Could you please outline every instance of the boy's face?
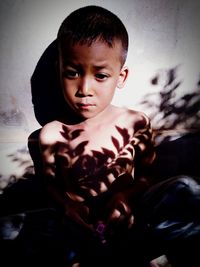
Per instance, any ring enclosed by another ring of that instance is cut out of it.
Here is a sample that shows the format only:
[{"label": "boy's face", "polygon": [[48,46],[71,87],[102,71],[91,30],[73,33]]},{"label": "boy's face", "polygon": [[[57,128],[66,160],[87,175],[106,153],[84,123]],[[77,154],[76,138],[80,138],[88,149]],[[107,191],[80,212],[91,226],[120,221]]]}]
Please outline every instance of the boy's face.
[{"label": "boy's face", "polygon": [[60,77],[64,95],[66,101],[75,112],[84,119],[92,118],[94,117],[106,109],[110,104],[112,100],[116,87],[122,88],[127,77],[128,70],[125,66],[121,68],[121,61],[120,61],[122,50],[121,43],[116,41],[112,47],[110,47],[105,43],[101,41],[96,41],[89,46],[86,44],[66,45],[62,45],[62,50],[60,53]]}]

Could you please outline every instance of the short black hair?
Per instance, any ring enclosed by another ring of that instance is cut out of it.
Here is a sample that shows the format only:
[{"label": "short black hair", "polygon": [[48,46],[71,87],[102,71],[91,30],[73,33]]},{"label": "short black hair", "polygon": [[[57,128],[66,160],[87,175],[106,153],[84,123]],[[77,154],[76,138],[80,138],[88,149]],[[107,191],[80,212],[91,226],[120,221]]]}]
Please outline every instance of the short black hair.
[{"label": "short black hair", "polygon": [[88,6],[82,7],[74,11],[67,16],[62,23],[58,31],[57,38],[60,47],[64,41],[68,41],[72,44],[77,44],[77,43],[90,45],[98,39],[99,39],[106,43],[109,47],[113,47],[113,42],[117,40],[121,41],[122,47],[122,55],[121,60],[123,65],[126,60],[128,49],[128,41],[129,43],[128,33],[124,25],[117,15],[106,9],[99,6],[92,5]]}]

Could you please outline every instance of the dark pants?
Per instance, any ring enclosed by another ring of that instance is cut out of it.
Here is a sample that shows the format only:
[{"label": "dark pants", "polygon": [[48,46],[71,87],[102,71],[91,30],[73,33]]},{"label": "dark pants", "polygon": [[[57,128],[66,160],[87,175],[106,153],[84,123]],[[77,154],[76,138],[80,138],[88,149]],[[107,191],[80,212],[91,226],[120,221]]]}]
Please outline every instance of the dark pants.
[{"label": "dark pants", "polygon": [[173,267],[192,267],[200,266],[200,258],[198,254],[200,239],[200,182],[199,178],[193,178],[185,176],[178,176],[157,184],[150,188],[141,198],[138,202],[135,212],[135,222],[134,227],[127,232],[117,236],[115,240],[102,245],[98,238],[95,238],[86,232],[69,219],[62,223],[59,213],[52,209],[24,213],[22,217],[21,229],[17,237],[11,241],[2,234],[2,254],[8,263],[18,263],[22,266],[30,266],[38,264],[56,264],[56,266],[70,266],[72,262],[80,261],[84,267],[104,267],[133,266],[140,267],[149,266],[150,260],[165,254],[171,263]]},{"label": "dark pants", "polygon": [[175,266],[180,267],[192,267],[200,266],[199,248],[200,240],[200,178],[193,178],[185,176],[178,176],[167,180],[152,187],[143,197],[141,207],[142,212],[141,217],[144,224],[148,226],[147,235],[148,244],[150,255],[165,254],[171,262],[173,267]]}]

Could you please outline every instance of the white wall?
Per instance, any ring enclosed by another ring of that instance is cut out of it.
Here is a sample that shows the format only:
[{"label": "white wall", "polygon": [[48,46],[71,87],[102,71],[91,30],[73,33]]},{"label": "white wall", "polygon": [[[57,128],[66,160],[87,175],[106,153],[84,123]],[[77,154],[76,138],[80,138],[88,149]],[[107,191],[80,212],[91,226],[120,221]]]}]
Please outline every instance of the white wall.
[{"label": "white wall", "polygon": [[[143,107],[139,104],[146,93],[159,92],[165,83],[167,70],[178,66],[178,79],[182,80],[182,84],[178,88],[176,97],[191,92],[196,89],[196,85],[199,79],[200,69],[200,32],[199,28],[200,24],[200,1],[190,0],[123,0],[91,1],[87,0],[83,1],[79,0],[75,1],[71,0],[37,0],[33,1],[25,0],[5,0],[0,2],[0,95],[0,142],[13,140],[26,141],[26,137],[34,130],[40,127],[34,116],[31,99],[30,78],[40,57],[49,44],[56,38],[57,31],[62,21],[71,11],[84,5],[93,4],[101,5],[109,9],[118,15],[122,20],[128,29],[130,37],[130,48],[127,63],[130,69],[130,74],[129,79],[124,90],[117,92],[113,102],[118,105],[126,106],[139,109]],[[159,76],[159,83],[155,86],[151,86],[151,80],[157,73]],[[151,113],[147,108],[146,112]]]}]

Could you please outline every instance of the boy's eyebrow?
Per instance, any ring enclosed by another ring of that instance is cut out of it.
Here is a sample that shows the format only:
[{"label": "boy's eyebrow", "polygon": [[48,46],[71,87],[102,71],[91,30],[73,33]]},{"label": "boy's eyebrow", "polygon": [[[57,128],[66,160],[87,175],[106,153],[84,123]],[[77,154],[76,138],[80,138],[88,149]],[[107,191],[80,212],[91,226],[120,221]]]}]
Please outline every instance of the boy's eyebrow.
[{"label": "boy's eyebrow", "polygon": [[[108,65],[110,64],[105,63],[101,63],[103,64],[93,65],[93,68],[96,70],[107,69],[112,70],[112,67]],[[69,66],[75,68],[81,68],[81,64],[77,64],[71,61],[67,60],[68,61],[63,62],[63,66],[65,67]]]},{"label": "boy's eyebrow", "polygon": [[105,69],[113,69],[107,64],[103,64],[101,65],[94,65],[94,69],[98,70]]},{"label": "boy's eyebrow", "polygon": [[80,65],[78,64],[76,64],[68,60],[64,60],[63,62],[63,66],[66,67],[66,66],[77,67]]}]

